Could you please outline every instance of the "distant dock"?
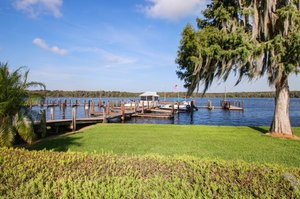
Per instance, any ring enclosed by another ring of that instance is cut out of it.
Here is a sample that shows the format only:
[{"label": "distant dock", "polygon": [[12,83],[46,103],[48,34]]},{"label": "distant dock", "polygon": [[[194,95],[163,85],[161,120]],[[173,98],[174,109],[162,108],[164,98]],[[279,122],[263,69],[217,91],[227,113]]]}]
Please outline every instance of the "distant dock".
[{"label": "distant dock", "polygon": [[237,101],[239,100],[234,101],[222,100],[221,99],[220,104],[219,106],[215,106],[213,105],[211,100],[208,100],[207,106],[197,106],[197,108],[203,108],[211,110],[216,109],[220,109],[232,111],[244,111],[244,102],[242,101]]}]

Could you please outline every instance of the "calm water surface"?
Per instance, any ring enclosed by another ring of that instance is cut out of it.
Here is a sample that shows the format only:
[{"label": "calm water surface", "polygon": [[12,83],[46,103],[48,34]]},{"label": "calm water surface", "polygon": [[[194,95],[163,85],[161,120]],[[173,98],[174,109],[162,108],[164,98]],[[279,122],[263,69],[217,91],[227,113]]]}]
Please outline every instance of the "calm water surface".
[{"label": "calm water surface", "polygon": [[[267,126],[271,124],[272,119],[274,111],[274,99],[270,98],[255,98],[239,99],[235,98],[233,99],[227,99],[233,101],[240,100],[244,101],[244,105],[245,109],[244,112],[238,111],[228,111],[220,109],[209,110],[200,108],[199,110],[194,112],[193,114],[189,113],[181,113],[178,115],[176,114],[174,119],[170,120],[166,119],[138,118],[133,118],[130,120],[126,121],[126,123],[142,123],[175,124],[207,125],[223,125],[246,126]],[[300,99],[294,98],[290,100],[290,117],[292,126],[300,126]],[[69,100],[71,99],[75,102],[76,99],[77,99],[81,102],[81,106],[77,108],[77,118],[84,118],[84,110],[83,103],[84,101],[93,100],[98,103],[98,99],[94,98],[69,98],[65,98]],[[195,100],[197,106],[204,106],[207,104],[208,98],[197,98],[193,100]],[[54,119],[62,119],[61,110],[59,107],[54,107]],[[214,106],[219,106],[221,98],[210,98],[212,101]],[[65,116],[67,118],[71,118],[71,107],[68,106],[66,109]],[[119,98],[102,98],[103,101],[110,100],[122,100]],[[50,107],[46,111],[47,120],[49,119],[50,111]],[[170,98],[166,101],[173,101],[177,100],[177,98]],[[134,100],[134,98],[124,98],[125,101]],[[40,107],[33,107],[33,110],[39,111]],[[99,111],[99,107],[95,107],[95,111]],[[66,99],[64,98],[60,98],[61,100]],[[48,100],[52,100],[50,97]]]}]

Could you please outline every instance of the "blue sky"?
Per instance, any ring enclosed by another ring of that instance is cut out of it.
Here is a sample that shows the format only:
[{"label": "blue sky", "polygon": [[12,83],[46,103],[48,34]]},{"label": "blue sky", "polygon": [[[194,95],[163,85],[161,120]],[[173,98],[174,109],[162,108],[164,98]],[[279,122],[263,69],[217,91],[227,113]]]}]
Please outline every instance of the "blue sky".
[{"label": "blue sky", "polygon": [[[182,29],[188,23],[195,24],[195,19],[208,2],[204,0],[84,0],[0,0],[0,62],[8,62],[12,68],[26,65],[30,70],[30,79],[32,80],[44,82],[49,90],[110,90],[140,92],[148,90],[157,91],[172,91],[174,85],[178,84],[178,90],[183,91],[182,83],[177,77],[175,72],[177,68],[175,61]],[[239,85],[234,87],[235,78],[232,76],[226,83],[219,81],[212,85],[208,92],[223,92],[226,84],[227,91],[269,91],[275,89],[269,87],[266,78],[250,83],[246,79]],[[290,79],[290,90],[300,90],[300,79],[293,75]]]}]

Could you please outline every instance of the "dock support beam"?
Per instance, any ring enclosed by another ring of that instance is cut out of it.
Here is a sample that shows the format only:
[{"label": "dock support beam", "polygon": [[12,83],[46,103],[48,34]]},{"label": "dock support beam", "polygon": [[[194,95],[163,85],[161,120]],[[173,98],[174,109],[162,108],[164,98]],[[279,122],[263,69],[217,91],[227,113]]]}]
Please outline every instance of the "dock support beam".
[{"label": "dock support beam", "polygon": [[52,107],[50,110],[50,120],[54,120],[54,109]]},{"label": "dock support beam", "polygon": [[73,132],[76,131],[76,109],[74,106],[72,109],[72,120],[71,127]]},{"label": "dock support beam", "polygon": [[122,113],[121,120],[124,121],[125,119],[125,108],[124,103],[122,100],[121,109],[121,115]]}]

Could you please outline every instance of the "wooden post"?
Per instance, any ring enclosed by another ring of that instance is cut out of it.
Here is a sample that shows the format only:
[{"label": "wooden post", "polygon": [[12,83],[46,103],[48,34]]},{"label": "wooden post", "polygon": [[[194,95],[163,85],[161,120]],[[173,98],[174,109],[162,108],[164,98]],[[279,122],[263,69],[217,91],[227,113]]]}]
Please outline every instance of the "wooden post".
[{"label": "wooden post", "polygon": [[62,114],[62,119],[65,119],[65,110],[66,106],[65,108],[66,104],[64,103],[63,102],[61,106]]},{"label": "wooden post", "polygon": [[41,110],[40,112],[41,116],[40,123],[41,133],[41,137],[45,137],[47,132],[46,121],[46,112],[45,110]]},{"label": "wooden post", "polygon": [[73,132],[76,131],[76,109],[74,106],[72,109],[72,120],[71,127]]},{"label": "wooden post", "polygon": [[50,112],[50,120],[53,120],[54,118],[54,111],[53,107],[51,107]]},{"label": "wooden post", "polygon": [[175,102],[172,106],[172,114],[176,113],[175,112]]},{"label": "wooden post", "polygon": [[194,109],[194,101],[192,99],[190,103],[190,109],[192,110],[190,110],[193,115]]},{"label": "wooden post", "polygon": [[109,116],[110,112],[110,101],[108,101],[107,104],[107,113]]},{"label": "wooden post", "polygon": [[130,110],[134,109],[133,108],[132,101],[130,101]]},{"label": "wooden post", "polygon": [[85,110],[85,118],[89,118],[88,117],[89,108],[87,104],[86,104],[84,108]]},{"label": "wooden post", "polygon": [[111,111],[114,112],[114,108],[115,102],[113,101],[111,101]]},{"label": "wooden post", "polygon": [[95,104],[93,100],[91,104],[91,108],[90,112],[91,114],[94,113],[94,108]]},{"label": "wooden post", "polygon": [[178,115],[180,110],[179,107],[180,103],[181,102],[177,101],[177,109]]},{"label": "wooden post", "polygon": [[106,110],[106,106],[103,102],[103,123],[107,123],[108,121],[107,122]]},{"label": "wooden post", "polygon": [[142,101],[142,114],[144,114],[144,101]]},{"label": "wooden post", "polygon": [[124,121],[125,119],[125,109],[124,102],[122,102],[121,105],[121,112],[122,116],[121,114],[121,120]]},{"label": "wooden post", "polygon": [[150,106],[149,101],[147,101],[147,108],[149,111]]}]

